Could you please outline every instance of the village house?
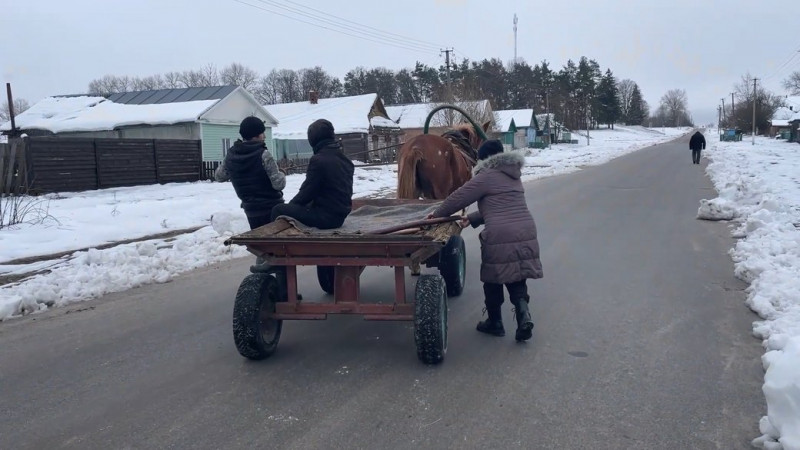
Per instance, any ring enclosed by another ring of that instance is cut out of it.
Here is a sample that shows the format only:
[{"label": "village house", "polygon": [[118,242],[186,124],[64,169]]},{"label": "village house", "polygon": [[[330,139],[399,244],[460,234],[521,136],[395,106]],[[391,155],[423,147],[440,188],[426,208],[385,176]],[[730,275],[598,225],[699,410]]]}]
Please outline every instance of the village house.
[{"label": "village house", "polygon": [[313,153],[307,138],[307,127],[317,119],[327,119],[333,124],[337,138],[341,140],[344,151],[351,159],[364,162],[393,160],[396,148],[400,142],[400,127],[390,119],[380,98],[375,93],[354,96],[320,99],[317,93],[312,91],[308,101],[268,105],[264,105],[265,109],[280,122],[273,132],[273,136],[276,158],[281,161],[309,158]]},{"label": "village house", "polygon": [[[278,122],[246,90],[238,86],[215,86],[116,93],[107,97],[86,95],[57,96],[45,98],[14,118],[18,131],[32,137],[40,136],[102,138],[175,139],[201,140],[203,161],[221,161],[227,150],[239,136],[239,124],[244,117],[254,115],[265,121],[267,142],[272,142],[271,130]],[[7,134],[11,129],[10,122],[0,126],[0,130]]]},{"label": "village house", "polygon": [[536,132],[538,129],[538,123],[533,109],[518,109],[514,110],[499,110],[494,112],[497,119],[495,129],[499,139],[505,144],[513,148],[520,148],[533,147],[536,140]]},{"label": "village house", "polygon": [[[431,111],[443,103],[418,103],[414,104],[394,105],[386,107],[389,117],[398,123],[402,131],[402,143],[414,137],[423,134],[426,119]],[[464,109],[478,125],[482,126],[486,121],[490,122],[489,130],[493,129],[496,120],[491,104],[489,100],[480,100],[478,101],[456,102],[455,106]],[[452,125],[461,121],[461,115],[451,110],[438,111],[430,121],[428,134],[440,135],[453,127]]]}]

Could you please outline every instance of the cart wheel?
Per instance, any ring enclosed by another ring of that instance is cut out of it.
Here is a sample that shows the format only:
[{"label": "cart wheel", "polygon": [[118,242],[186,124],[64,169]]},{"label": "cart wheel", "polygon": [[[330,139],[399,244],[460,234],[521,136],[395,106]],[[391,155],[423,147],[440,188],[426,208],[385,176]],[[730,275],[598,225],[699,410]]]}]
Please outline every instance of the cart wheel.
[{"label": "cart wheel", "polygon": [[450,237],[444,248],[440,251],[439,258],[439,270],[445,282],[448,296],[453,297],[459,296],[463,291],[465,284],[466,261],[465,252],[465,246],[463,238],[459,235],[455,235]]},{"label": "cart wheel", "polygon": [[439,275],[422,275],[417,282],[415,293],[414,335],[418,358],[426,364],[437,364],[443,360],[447,349],[447,300],[444,279]]},{"label": "cart wheel", "polygon": [[274,353],[279,342],[283,321],[274,319],[270,316],[275,312],[275,304],[279,298],[279,284],[274,275],[259,273],[248,275],[240,285],[235,300],[233,314],[233,331],[235,344],[240,354],[248,359],[259,360],[267,358]]},{"label": "cart wheel", "polygon": [[322,290],[329,294],[334,294],[335,267],[331,266],[317,266],[317,275],[320,286]]}]

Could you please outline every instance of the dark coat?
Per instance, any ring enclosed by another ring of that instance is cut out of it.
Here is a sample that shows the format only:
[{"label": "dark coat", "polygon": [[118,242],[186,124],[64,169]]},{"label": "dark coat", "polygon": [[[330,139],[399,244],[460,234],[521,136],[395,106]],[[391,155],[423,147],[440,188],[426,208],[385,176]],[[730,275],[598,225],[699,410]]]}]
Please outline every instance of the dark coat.
[{"label": "dark coat", "polygon": [[694,134],[693,134],[690,140],[689,146],[691,150],[701,150],[706,148],[706,141],[703,135],[699,130]]},{"label": "dark coat", "polygon": [[352,205],[354,166],[352,162],[343,152],[340,144],[332,139],[320,141],[314,148],[314,154],[310,160],[307,168],[306,177],[297,194],[289,203],[296,204],[321,210],[334,216],[344,218],[351,212]]},{"label": "dark coat", "polygon": [[282,190],[285,186],[285,177],[278,169],[277,164],[263,141],[237,141],[229,150],[224,161],[220,166],[215,174],[216,181],[225,181],[230,180],[241,202],[241,206],[248,217],[270,216],[272,208],[276,205],[284,203]]},{"label": "dark coat", "polygon": [[479,278],[484,282],[506,284],[543,276],[536,225],[526,203],[523,185],[521,181],[521,169],[524,164],[524,157],[515,151],[497,154],[478,162],[474,170],[474,177],[460,188],[451,194],[432,214],[436,217],[447,217],[477,201],[479,210],[468,215],[473,228],[484,223],[485,227],[480,234],[482,263]]}]

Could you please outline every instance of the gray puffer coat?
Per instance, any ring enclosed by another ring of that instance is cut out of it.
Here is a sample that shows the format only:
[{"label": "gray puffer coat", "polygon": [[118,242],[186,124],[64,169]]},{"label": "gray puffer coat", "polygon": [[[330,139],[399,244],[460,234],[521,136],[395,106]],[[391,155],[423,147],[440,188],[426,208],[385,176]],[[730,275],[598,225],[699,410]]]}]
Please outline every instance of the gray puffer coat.
[{"label": "gray puffer coat", "polygon": [[479,279],[483,282],[505,284],[543,276],[535,222],[526,204],[523,185],[521,181],[521,169],[524,164],[524,156],[516,152],[507,152],[497,154],[479,162],[474,169],[474,177],[460,188],[451,194],[432,214],[436,217],[447,217],[465,208],[474,202],[478,202],[478,210],[468,215],[471,225],[477,227],[484,223],[485,227],[480,236],[482,261]]}]

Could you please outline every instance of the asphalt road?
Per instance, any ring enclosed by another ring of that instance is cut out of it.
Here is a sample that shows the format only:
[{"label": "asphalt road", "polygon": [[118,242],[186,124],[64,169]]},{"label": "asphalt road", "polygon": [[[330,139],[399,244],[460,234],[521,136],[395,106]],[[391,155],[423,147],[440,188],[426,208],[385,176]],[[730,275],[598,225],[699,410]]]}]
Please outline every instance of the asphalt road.
[{"label": "asphalt road", "polygon": [[[699,200],[715,196],[701,166],[693,165],[685,138],[674,143],[659,145],[580,172],[527,184],[527,197],[539,227],[545,278],[529,282],[535,326],[532,342],[515,344],[510,304],[503,305],[508,336],[501,339],[480,334],[473,328],[482,315],[482,289],[478,278],[479,254],[476,232],[467,230],[468,280],[463,296],[450,300],[448,354],[442,365],[429,367],[417,361],[410,323],[366,322],[353,317],[335,317],[319,322],[286,322],[277,354],[263,362],[252,362],[239,357],[231,338],[232,298],[251,261],[247,258],[197,271],[165,284],[148,286],[26,318],[0,323],[0,449],[220,448],[520,448],[543,449],[745,449],[758,434],[757,423],[766,410],[762,389],[761,344],[749,334],[755,316],[744,305],[744,283],[735,279],[727,250],[734,244],[724,224],[694,220]],[[369,268],[363,282],[365,295],[392,295],[392,270]],[[322,296],[312,271],[303,269],[301,290],[308,301]]]}]

